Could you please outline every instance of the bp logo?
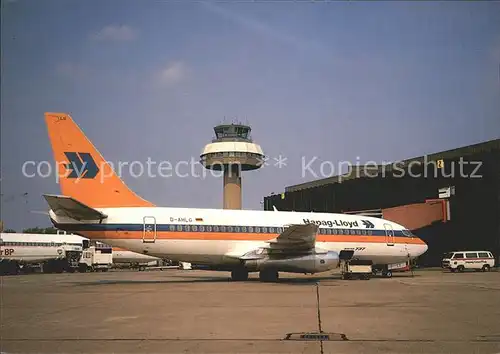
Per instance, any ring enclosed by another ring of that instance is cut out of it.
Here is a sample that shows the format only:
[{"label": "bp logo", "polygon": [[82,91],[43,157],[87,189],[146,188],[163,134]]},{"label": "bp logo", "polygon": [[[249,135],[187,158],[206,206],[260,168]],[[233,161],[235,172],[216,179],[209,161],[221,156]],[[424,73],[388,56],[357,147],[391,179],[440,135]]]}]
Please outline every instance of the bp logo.
[{"label": "bp logo", "polygon": [[66,166],[67,170],[70,172],[67,178],[74,179],[74,178],[91,179],[95,178],[99,172],[99,168],[92,157],[90,153],[80,152],[64,152],[69,162]]}]

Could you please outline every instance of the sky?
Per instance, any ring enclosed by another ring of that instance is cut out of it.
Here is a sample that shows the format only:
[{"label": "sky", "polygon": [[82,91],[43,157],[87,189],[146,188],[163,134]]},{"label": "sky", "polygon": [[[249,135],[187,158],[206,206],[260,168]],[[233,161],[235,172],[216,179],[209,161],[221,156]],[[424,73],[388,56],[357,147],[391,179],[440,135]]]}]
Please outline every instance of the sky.
[{"label": "sky", "polygon": [[[140,175],[140,168],[121,170],[121,177],[137,194],[159,206],[211,208],[222,208],[222,178],[204,172],[199,165],[186,166],[179,161],[197,162],[204,146],[211,141],[215,124],[237,121],[251,124],[254,142],[260,144],[269,160],[260,170],[243,173],[243,209],[261,209],[264,196],[281,192],[288,186],[338,174],[340,162],[390,162],[500,138],[500,2],[317,2],[307,1],[227,2],[96,0],[2,0],[1,47],[1,216],[6,228],[20,229],[38,226],[50,226],[42,193],[60,194],[58,183],[46,164],[53,163],[43,112],[68,112],[107,160],[113,163],[138,161],[136,167],[151,161],[168,161],[180,173],[162,176]],[[23,171],[26,161],[33,161],[39,172],[33,166]]]}]

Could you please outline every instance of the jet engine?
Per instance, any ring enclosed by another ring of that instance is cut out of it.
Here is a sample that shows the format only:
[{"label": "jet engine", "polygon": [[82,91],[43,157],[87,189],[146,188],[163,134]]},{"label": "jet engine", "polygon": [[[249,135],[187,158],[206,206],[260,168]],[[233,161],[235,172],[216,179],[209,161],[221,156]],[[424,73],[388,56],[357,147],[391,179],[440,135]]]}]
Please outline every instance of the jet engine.
[{"label": "jet engine", "polygon": [[[318,273],[327,271],[338,267],[340,262],[338,253],[333,251],[322,251],[316,250],[314,253],[293,255],[289,254],[270,254],[267,252],[261,252],[261,258],[247,256],[244,264],[246,268],[252,271],[259,271],[269,269],[286,272],[297,273]],[[257,255],[259,251],[254,254]]]}]

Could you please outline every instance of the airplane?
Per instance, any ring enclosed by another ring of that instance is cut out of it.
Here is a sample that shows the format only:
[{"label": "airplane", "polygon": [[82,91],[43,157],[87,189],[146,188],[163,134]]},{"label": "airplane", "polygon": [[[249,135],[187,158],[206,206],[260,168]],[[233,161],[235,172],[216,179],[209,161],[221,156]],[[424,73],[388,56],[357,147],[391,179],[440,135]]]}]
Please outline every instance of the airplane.
[{"label": "airplane", "polygon": [[367,260],[384,267],[385,274],[389,276],[388,264],[410,261],[427,251],[428,245],[403,226],[380,218],[330,213],[313,213],[274,211],[182,208],[160,207],[144,199],[129,189],[85,135],[68,113],[44,113],[59,180],[61,195],[47,194],[43,195],[49,206],[50,220],[56,228],[79,234],[113,246],[160,258],[206,266],[205,269],[229,271],[233,281],[246,281],[250,272],[259,272],[259,280],[266,282],[278,282],[280,272],[313,274],[338,269],[343,258]]}]

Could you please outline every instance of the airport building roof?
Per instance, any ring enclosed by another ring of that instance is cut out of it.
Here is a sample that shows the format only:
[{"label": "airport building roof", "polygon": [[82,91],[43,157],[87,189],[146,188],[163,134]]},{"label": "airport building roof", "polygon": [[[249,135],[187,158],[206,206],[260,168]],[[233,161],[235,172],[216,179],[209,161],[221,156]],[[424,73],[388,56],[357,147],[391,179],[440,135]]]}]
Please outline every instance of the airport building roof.
[{"label": "airport building roof", "polygon": [[489,141],[440,152],[401,161],[396,161],[389,165],[369,166],[352,166],[346,174],[329,177],[286,187],[284,192],[292,192],[315,187],[336,183],[340,183],[347,180],[363,177],[364,171],[380,171],[384,169],[387,171],[392,169],[392,166],[397,163],[402,167],[409,164],[414,161],[418,161],[421,162],[427,159],[427,161],[438,161],[442,159],[457,159],[461,157],[465,157],[485,152],[490,152],[494,150],[500,151],[500,139],[495,139]]}]

